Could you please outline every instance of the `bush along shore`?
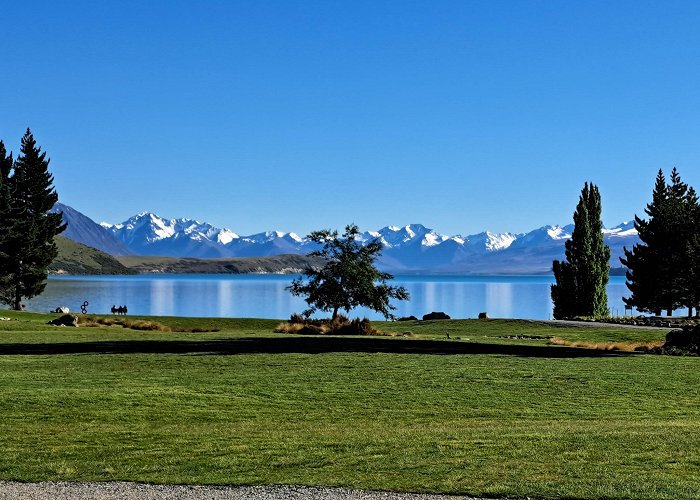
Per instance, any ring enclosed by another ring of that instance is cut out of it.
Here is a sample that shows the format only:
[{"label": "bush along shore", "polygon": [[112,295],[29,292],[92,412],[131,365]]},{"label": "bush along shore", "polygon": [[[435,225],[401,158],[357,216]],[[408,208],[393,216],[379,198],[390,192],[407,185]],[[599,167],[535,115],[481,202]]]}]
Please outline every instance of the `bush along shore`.
[{"label": "bush along shore", "polygon": [[679,355],[692,355],[696,356],[700,355],[700,325],[686,325],[681,328],[673,330],[666,335],[666,340],[664,345],[654,351],[662,354]]}]

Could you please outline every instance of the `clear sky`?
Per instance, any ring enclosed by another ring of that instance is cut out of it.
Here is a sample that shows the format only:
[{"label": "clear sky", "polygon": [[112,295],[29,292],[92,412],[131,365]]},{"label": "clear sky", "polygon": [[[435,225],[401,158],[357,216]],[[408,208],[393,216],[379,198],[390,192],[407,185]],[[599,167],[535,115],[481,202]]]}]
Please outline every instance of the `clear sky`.
[{"label": "clear sky", "polygon": [[3,2],[0,36],[0,137],[14,151],[28,125],[50,157],[60,199],[98,221],[119,222],[144,209],[168,217],[192,217],[245,234],[273,229],[299,232],[356,222],[364,230],[395,224],[421,223],[446,234],[469,234],[484,230],[522,232],[549,223],[569,224],[584,180],[598,184],[603,197],[604,223],[611,226],[640,213],[650,198],[656,171],[677,166],[686,181],[700,189],[700,2],[588,1],[266,1],[89,1]]}]

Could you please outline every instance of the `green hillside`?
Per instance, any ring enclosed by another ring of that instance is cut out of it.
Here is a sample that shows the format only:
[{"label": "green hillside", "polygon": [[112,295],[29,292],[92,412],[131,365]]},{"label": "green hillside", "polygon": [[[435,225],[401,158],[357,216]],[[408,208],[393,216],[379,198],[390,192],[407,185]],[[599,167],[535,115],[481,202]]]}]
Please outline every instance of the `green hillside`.
[{"label": "green hillside", "polygon": [[70,240],[61,236],[57,236],[55,240],[59,251],[58,257],[54,261],[49,267],[49,273],[56,274],[88,275],[95,274],[136,274],[136,271],[127,268],[113,257],[105,253],[98,250]]}]

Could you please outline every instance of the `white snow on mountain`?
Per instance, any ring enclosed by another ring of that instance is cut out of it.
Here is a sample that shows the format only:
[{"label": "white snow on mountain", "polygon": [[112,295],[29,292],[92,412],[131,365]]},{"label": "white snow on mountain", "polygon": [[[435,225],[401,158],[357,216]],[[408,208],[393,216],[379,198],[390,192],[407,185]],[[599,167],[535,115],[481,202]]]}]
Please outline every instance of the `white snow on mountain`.
[{"label": "white snow on mountain", "polygon": [[554,240],[569,239],[571,235],[565,228],[558,226],[550,226],[547,230],[547,234]]},{"label": "white snow on mountain", "polygon": [[467,241],[469,245],[475,248],[482,248],[489,252],[503,250],[507,248],[517,239],[517,235],[510,233],[492,233],[487,231],[477,234],[468,236]]},{"label": "white snow on mountain", "polygon": [[[484,232],[468,236],[456,235],[450,236],[439,233],[420,224],[411,224],[403,226],[391,225],[375,231],[367,231],[358,236],[358,241],[365,243],[378,238],[385,248],[379,262],[382,267],[393,271],[486,273],[501,272],[550,272],[553,258],[563,258],[564,242],[571,237],[573,226],[547,225],[522,234]],[[119,224],[101,223],[102,228],[107,229],[134,254],[191,257],[224,257],[277,255],[287,253],[307,253],[319,246],[293,232],[271,231],[242,236],[229,229],[222,229],[191,219],[166,219],[149,212],[143,212]],[[612,228],[603,230],[604,239],[612,251],[611,265],[619,266],[618,257],[623,254],[623,246],[631,247],[638,239],[633,222],[626,222]]]},{"label": "white snow on mountain", "polygon": [[635,236],[637,235],[637,231],[634,226],[634,221],[628,221],[609,229],[603,229],[603,234],[609,237],[624,237]]},{"label": "white snow on mountain", "polygon": [[438,245],[450,238],[444,235],[441,235],[433,231],[429,231],[431,232],[426,233],[421,241],[421,245],[428,247]]},{"label": "white snow on mountain", "polygon": [[416,238],[420,238],[418,241],[420,242],[426,234],[431,231],[421,224],[411,224],[403,227],[395,226],[388,226],[383,228],[378,231],[378,236],[383,245],[388,248],[391,248],[403,245],[410,242],[414,242]]}]

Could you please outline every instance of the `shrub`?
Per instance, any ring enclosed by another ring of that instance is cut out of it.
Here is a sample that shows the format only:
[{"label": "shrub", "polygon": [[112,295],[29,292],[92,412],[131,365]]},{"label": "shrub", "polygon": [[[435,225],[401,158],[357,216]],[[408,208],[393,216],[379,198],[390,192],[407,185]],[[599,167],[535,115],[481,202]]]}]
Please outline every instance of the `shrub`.
[{"label": "shrub", "polygon": [[311,335],[372,335],[393,336],[397,334],[382,332],[373,327],[369,319],[365,318],[361,319],[357,318],[350,320],[342,314],[338,314],[335,319],[314,319],[306,318],[297,314],[293,314],[288,322],[281,323],[275,328],[275,332],[280,333],[287,333]]},{"label": "shrub", "polygon": [[666,354],[681,355],[700,355],[700,324],[693,326],[686,326],[680,329],[676,329],[669,332],[666,336],[665,342],[660,351]]}]

